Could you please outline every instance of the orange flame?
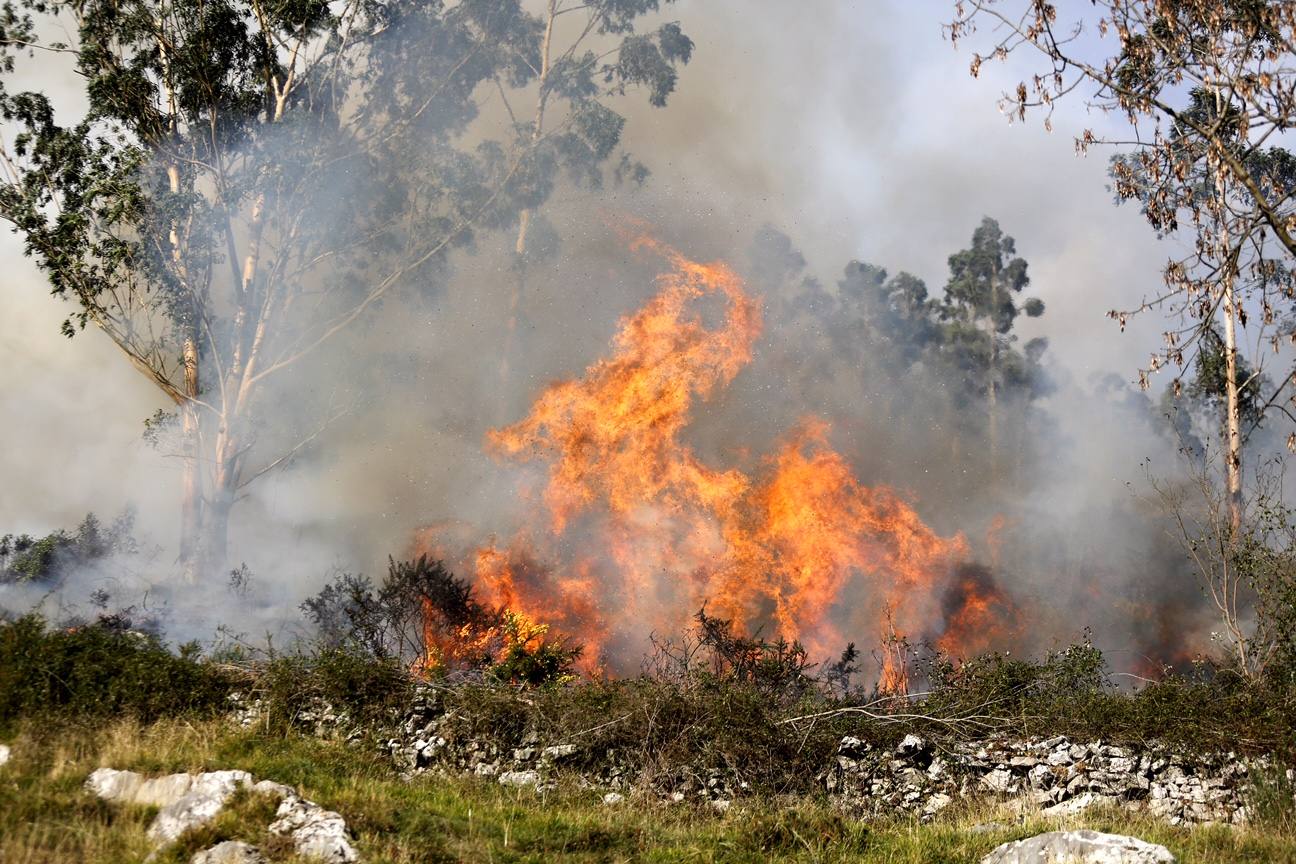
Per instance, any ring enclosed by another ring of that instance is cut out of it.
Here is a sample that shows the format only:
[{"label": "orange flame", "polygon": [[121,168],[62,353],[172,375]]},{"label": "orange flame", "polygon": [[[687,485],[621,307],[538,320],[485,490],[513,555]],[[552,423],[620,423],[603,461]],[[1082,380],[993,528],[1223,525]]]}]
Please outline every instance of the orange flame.
[{"label": "orange flame", "polygon": [[[760,304],[747,294],[741,278],[724,263],[700,264],[648,237],[632,244],[661,254],[671,267],[658,278],[659,292],[642,308],[620,321],[610,356],[591,365],[582,377],[548,386],[521,422],[488,432],[486,445],[501,458],[548,463],[542,499],[547,524],[522,530],[506,550],[487,544],[473,557],[478,586],[491,601],[524,612],[585,643],[588,656],[641,646],[650,632],[677,633],[704,604],[748,633],[767,626],[821,654],[842,648],[842,632],[873,632],[885,609],[894,609],[900,632],[926,632],[938,611],[940,589],[967,552],[965,539],[935,534],[895,490],[861,484],[845,458],[830,447],[828,422],[807,417],[753,473],[707,466],[682,438],[696,407],[716,394],[748,364],[763,324]],[[554,565],[539,566],[539,548]]]}]

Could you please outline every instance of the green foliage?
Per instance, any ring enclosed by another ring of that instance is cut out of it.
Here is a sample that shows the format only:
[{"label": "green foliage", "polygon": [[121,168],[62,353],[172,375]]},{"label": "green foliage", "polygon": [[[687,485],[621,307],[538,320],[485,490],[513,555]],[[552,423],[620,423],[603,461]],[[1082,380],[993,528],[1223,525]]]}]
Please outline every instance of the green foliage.
[{"label": "green foliage", "polygon": [[222,708],[233,684],[225,674],[199,659],[196,645],[183,646],[176,655],[156,637],[99,623],[71,628],[50,628],[42,617],[32,614],[0,623],[0,724],[8,724],[26,716],[64,719],[129,715],[145,720],[190,713],[209,714]]},{"label": "green foliage", "polygon": [[797,641],[790,642],[781,636],[771,641],[757,635],[745,636],[735,633],[732,621],[711,616],[700,610],[696,615],[697,663],[691,673],[704,672],[726,685],[751,688],[781,705],[791,703],[805,696],[814,686],[811,663],[804,647]]},{"label": "green foliage", "polygon": [[346,711],[355,722],[381,722],[390,719],[391,713],[407,702],[412,692],[413,679],[407,667],[393,657],[377,657],[342,648],[324,650],[311,656],[299,655],[274,658],[259,670],[255,690],[265,702],[271,723],[277,727],[286,728],[295,725],[306,711],[317,712],[325,703],[335,711]]},{"label": "green foliage", "polygon": [[[137,369],[178,407],[179,429],[162,413],[145,423],[150,442],[175,433],[191,479],[202,470],[205,500],[183,508],[182,553],[186,569],[222,572],[229,513],[244,485],[282,462],[311,416],[336,413],[311,387],[269,386],[268,377],[289,378],[303,360],[385,301],[422,295],[441,286],[452,251],[470,246],[478,233],[504,229],[547,201],[562,178],[597,187],[606,173],[643,180],[647,169],[615,156],[626,122],[612,97],[640,89],[654,106],[665,105],[694,46],[675,21],[640,32],[641,20],[672,0],[605,0],[550,4],[543,13],[515,0],[390,0],[337,4],[306,0],[267,5],[243,0],[98,0],[68,4],[13,0],[5,4],[0,45],[0,115],[7,127],[0,211],[48,280],[52,294],[73,304],[62,330],[68,337],[91,325],[106,334]],[[72,64],[83,89],[66,97],[17,89],[32,80],[26,67],[48,51]],[[553,18],[562,14],[558,35],[581,34],[569,44],[551,44]],[[475,120],[495,111],[512,118],[501,128]],[[513,101],[534,99],[540,103],[514,115]],[[543,127],[544,106],[565,116]]]},{"label": "green foliage", "polygon": [[40,538],[9,534],[0,537],[0,584],[6,581],[56,583],[62,574],[80,567],[90,566],[114,554],[135,552],[138,546],[132,535],[134,517],[132,511],[126,511],[105,528],[94,514],[88,514],[75,531],[70,533],[61,529]]},{"label": "green foliage", "polygon": [[[1029,284],[1026,261],[1016,254],[1015,241],[988,217],[974,230],[970,247],[948,256],[950,272],[943,294],[934,297],[923,280],[905,271],[892,275],[882,267],[854,260],[847,265],[834,293],[825,290],[813,278],[801,276],[807,263],[785,235],[767,226],[758,233],[752,251],[752,268],[758,278],[791,295],[786,311],[808,328],[808,338],[828,337],[827,350],[863,392],[886,398],[922,386],[925,397],[920,403],[929,413],[913,422],[930,422],[930,411],[944,401],[955,415],[943,424],[956,452],[977,452],[961,442],[970,418],[973,432],[989,431],[989,420],[997,430],[1023,429],[1031,403],[1048,392],[1051,386],[1042,364],[1048,341],[1037,336],[1020,345],[1014,328],[1020,316],[1037,317],[1045,313],[1043,300],[1019,296]],[[897,418],[916,401],[910,399],[889,409]],[[821,365],[813,369],[816,386],[825,374]],[[1003,423],[993,419],[999,413],[1006,414]],[[879,387],[874,378],[890,383]]]},{"label": "green foliage", "polygon": [[1024,397],[1030,399],[1043,394],[1046,385],[1038,362],[1047,344],[1035,339],[1028,343],[1024,354],[1012,347],[1017,338],[1011,332],[1018,316],[1038,317],[1044,313],[1043,301],[1030,297],[1019,305],[1017,297],[1029,283],[1026,260],[1016,256],[1015,241],[1004,233],[996,220],[986,217],[974,232],[971,247],[949,256],[950,277],[938,309],[943,331],[939,350],[947,366],[959,381],[965,399],[986,397],[991,388],[1005,397]]},{"label": "green foliage", "polygon": [[1107,679],[1102,653],[1087,643],[1050,653],[1039,662],[992,653],[959,664],[938,656],[923,666],[922,673],[929,676],[931,693],[917,708],[918,713],[936,717],[976,716],[984,730],[1043,736],[1062,734],[1083,738],[1136,743],[1153,740],[1195,751],[1243,750],[1254,754],[1270,752],[1296,735],[1296,688],[1248,679],[1229,668],[1202,661],[1183,674],[1167,669],[1158,680],[1147,682],[1132,693],[1118,689]]},{"label": "green foliage", "polygon": [[1228,564],[1253,601],[1255,623],[1249,635],[1249,652],[1262,676],[1270,685],[1278,689],[1296,689],[1296,512],[1273,494],[1273,490],[1261,488],[1250,503],[1241,529],[1227,551]]},{"label": "green foliage", "polygon": [[1296,782],[1288,773],[1296,763],[1292,756],[1290,742],[1265,769],[1253,768],[1248,774],[1247,805],[1250,823],[1263,829],[1273,830],[1291,836],[1296,836]]},{"label": "green foliage", "polygon": [[532,622],[520,615],[507,610],[502,610],[498,627],[502,633],[503,647],[484,667],[485,678],[493,682],[536,687],[546,685],[565,683],[574,679],[573,665],[582,652],[581,646],[570,646],[563,640],[547,640],[548,626]]}]

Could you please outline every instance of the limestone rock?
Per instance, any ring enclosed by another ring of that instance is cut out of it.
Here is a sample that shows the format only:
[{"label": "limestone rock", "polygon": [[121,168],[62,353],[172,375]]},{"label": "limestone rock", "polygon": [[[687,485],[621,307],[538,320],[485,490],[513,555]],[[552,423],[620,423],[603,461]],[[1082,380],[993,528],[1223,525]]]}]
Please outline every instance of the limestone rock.
[{"label": "limestone rock", "polygon": [[498,777],[498,781],[501,785],[521,787],[528,786],[535,786],[539,781],[539,776],[537,772],[528,770],[529,771],[510,771],[502,772]]},{"label": "limestone rock", "polygon": [[944,793],[937,793],[928,798],[923,807],[923,815],[927,817],[933,816],[950,805],[953,801],[952,796]]},{"label": "limestone rock", "polygon": [[180,773],[157,778],[143,780],[130,799],[130,803],[164,808],[173,804],[189,792],[194,783],[194,776],[186,773]]},{"label": "limestone rock", "polygon": [[[170,803],[163,807],[147,831],[147,835],[159,845],[172,842],[186,831],[210,821],[223,809],[226,802],[240,785],[252,785],[252,776],[246,771],[231,770],[212,772],[191,776],[187,791]],[[182,784],[177,780],[157,787],[162,792],[171,793]],[[137,795],[145,790],[142,783]]]},{"label": "limestone rock", "polygon": [[109,768],[101,768],[92,772],[86,782],[86,788],[99,798],[114,803],[134,803],[134,796],[144,782],[142,775],[132,771],[122,771]]},{"label": "limestone rock", "polygon": [[241,841],[226,841],[210,848],[196,853],[190,860],[190,864],[266,864],[266,860],[254,846]]},{"label": "limestone rock", "polygon": [[548,761],[557,761],[565,759],[575,755],[578,751],[577,745],[572,744],[564,744],[544,748],[541,753],[542,758]]},{"label": "limestone rock", "polygon": [[1001,845],[981,860],[981,864],[1173,864],[1177,860],[1165,847],[1145,842],[1132,837],[1083,830],[1050,832],[1033,837]]},{"label": "limestone rock", "polygon": [[326,810],[313,802],[299,797],[294,794],[282,801],[276,813],[276,819],[268,828],[271,833],[291,836],[298,855],[328,864],[353,864],[359,860],[358,853],[351,844],[345,820],[338,813]]},{"label": "limestone rock", "polygon": [[1076,796],[1056,804],[1042,809],[1041,813],[1046,816],[1074,815],[1082,812],[1092,807],[1107,804],[1115,804],[1117,799],[1110,796],[1099,795],[1091,792],[1084,792]]},{"label": "limestone rock", "polygon": [[[88,789],[101,798],[118,803],[158,806],[162,807],[147,834],[159,847],[173,842],[189,829],[202,825],[218,815],[238,787],[249,787],[254,793],[275,796],[281,800],[275,820],[269,827],[270,832],[291,836],[297,855],[327,864],[353,864],[360,859],[350,841],[345,822],[341,816],[301,797],[288,785],[265,780],[256,783],[249,772],[236,770],[209,772],[195,775],[179,774],[147,780],[137,773],[104,768],[94,771],[87,780]],[[199,853],[192,860],[192,864],[261,864],[265,860],[253,846],[235,841],[229,841]]]},{"label": "limestone rock", "polygon": [[0,744],[0,766],[2,766],[10,760],[11,756],[11,748],[7,745]]}]

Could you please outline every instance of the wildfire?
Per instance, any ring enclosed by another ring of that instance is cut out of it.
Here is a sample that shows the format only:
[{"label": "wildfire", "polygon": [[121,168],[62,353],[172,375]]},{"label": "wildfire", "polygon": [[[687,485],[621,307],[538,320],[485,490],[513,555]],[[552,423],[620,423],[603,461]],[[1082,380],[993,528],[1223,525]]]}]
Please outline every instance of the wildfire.
[{"label": "wildfire", "polygon": [[[486,599],[526,614],[585,644],[588,658],[639,651],[650,632],[677,633],[702,605],[743,629],[799,640],[820,656],[843,647],[843,633],[874,633],[887,610],[892,610],[894,633],[919,635],[936,631],[943,593],[967,551],[963,536],[943,537],[924,524],[910,504],[891,488],[866,486],[855,477],[847,460],[831,447],[829,423],[806,417],[771,455],[748,471],[706,465],[682,438],[696,409],[725,387],[749,363],[762,327],[762,308],[727,264],[695,262],[653,239],[641,238],[632,245],[663,256],[670,268],[658,277],[658,292],[644,307],[620,320],[610,355],[588,367],[583,376],[548,386],[522,421],[487,433],[487,447],[501,458],[547,466],[538,519],[502,547],[493,541],[471,555],[471,568]],[[720,316],[703,314],[720,303]]]},{"label": "wildfire", "polygon": [[959,566],[954,580],[947,588],[942,602],[945,624],[944,631],[935,644],[944,653],[965,658],[989,650],[1000,647],[1009,642],[1012,635],[1006,623],[1017,617],[1015,605],[1002,589],[995,584],[991,571],[983,566],[969,563]]}]

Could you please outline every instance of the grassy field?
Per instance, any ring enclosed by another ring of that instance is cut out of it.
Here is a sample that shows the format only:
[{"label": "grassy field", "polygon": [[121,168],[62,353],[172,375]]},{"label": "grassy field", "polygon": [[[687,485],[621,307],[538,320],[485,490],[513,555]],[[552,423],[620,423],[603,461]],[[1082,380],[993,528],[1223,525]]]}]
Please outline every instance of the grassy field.
[{"label": "grassy field", "polygon": [[[238,730],[224,722],[167,720],[147,726],[126,722],[60,730],[29,724],[10,736],[14,758],[0,770],[0,863],[17,864],[44,862],[138,862],[151,850],[144,833],[153,814],[148,808],[110,807],[81,789],[90,770],[103,766],[157,773],[238,768],[297,787],[303,795],[343,814],[355,833],[364,861],[376,862],[973,862],[1000,843],[1058,827],[1059,823],[987,805],[948,812],[929,825],[907,819],[864,824],[837,814],[825,800],[739,800],[726,812],[629,796],[621,805],[604,806],[600,792],[564,782],[548,793],[505,788],[486,779],[422,776],[406,781],[369,748],[300,737]],[[1176,828],[1120,813],[1093,813],[1071,818],[1066,825],[1132,834],[1168,846],[1185,862],[1296,862],[1296,836],[1277,828]],[[274,860],[293,861],[285,846],[263,834],[273,803],[243,796],[214,824],[170,849],[162,861],[187,861],[192,852],[223,839],[246,839],[259,844]]]}]

